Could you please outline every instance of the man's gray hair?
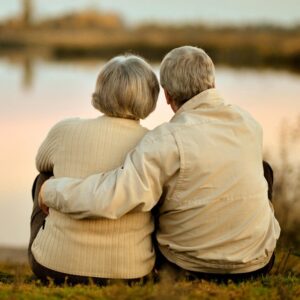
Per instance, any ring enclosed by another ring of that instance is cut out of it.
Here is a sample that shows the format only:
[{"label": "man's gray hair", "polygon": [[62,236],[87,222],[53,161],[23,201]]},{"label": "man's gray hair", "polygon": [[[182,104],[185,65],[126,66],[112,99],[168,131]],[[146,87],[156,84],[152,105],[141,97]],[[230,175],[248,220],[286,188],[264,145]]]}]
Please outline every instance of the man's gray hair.
[{"label": "man's gray hair", "polygon": [[114,58],[105,64],[98,77],[96,85],[95,91],[92,97],[92,103],[94,107],[108,116],[133,119],[144,119],[155,109],[159,92],[159,82],[154,72],[148,63],[141,57],[133,55],[122,55]]},{"label": "man's gray hair", "polygon": [[161,64],[160,71],[160,82],[162,87],[167,91],[178,107],[196,95],[208,89],[215,87],[215,72],[214,65],[210,57],[205,52],[205,51],[199,48],[190,46],[183,46],[172,50],[165,56]]}]

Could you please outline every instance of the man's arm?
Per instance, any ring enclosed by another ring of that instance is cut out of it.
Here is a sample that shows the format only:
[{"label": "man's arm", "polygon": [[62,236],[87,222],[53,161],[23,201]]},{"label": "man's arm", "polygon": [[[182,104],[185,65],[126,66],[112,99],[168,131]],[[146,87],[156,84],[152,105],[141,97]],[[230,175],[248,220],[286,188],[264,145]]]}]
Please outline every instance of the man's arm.
[{"label": "man's arm", "polygon": [[46,182],[42,189],[42,195],[43,201],[46,205],[62,212],[70,214],[75,218],[102,217],[113,219],[119,218],[128,212],[134,209],[140,211],[150,211],[158,201],[162,193],[164,185],[179,171],[180,160],[177,145],[172,134],[170,133],[158,135],[154,132],[150,132],[146,136],[135,149],[128,154],[122,167],[116,169],[109,172],[90,176],[85,179],[76,179],[66,178],[52,179]]}]

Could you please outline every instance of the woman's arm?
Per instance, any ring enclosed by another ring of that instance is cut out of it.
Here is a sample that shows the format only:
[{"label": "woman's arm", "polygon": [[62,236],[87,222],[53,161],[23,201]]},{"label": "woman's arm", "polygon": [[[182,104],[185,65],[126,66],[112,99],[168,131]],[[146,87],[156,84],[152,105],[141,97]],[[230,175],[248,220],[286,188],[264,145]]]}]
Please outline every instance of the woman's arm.
[{"label": "woman's arm", "polygon": [[49,132],[47,136],[41,145],[38,151],[36,158],[36,167],[39,172],[53,172],[54,163],[54,159],[55,153],[59,147],[60,141],[61,136],[66,126],[67,126],[78,119],[76,118],[69,118],[71,119],[66,119],[61,121],[52,127]]},{"label": "woman's arm", "polygon": [[53,171],[54,161],[54,154],[57,144],[58,134],[57,125],[55,125],[49,132],[46,138],[41,145],[38,151],[36,158],[36,167],[39,172],[51,172]]}]

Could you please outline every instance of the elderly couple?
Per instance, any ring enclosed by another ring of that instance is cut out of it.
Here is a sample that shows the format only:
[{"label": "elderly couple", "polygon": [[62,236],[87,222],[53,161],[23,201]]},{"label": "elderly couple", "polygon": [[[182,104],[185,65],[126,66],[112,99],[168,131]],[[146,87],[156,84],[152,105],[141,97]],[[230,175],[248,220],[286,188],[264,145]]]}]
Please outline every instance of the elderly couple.
[{"label": "elderly couple", "polygon": [[[151,67],[140,57],[129,55],[115,57],[105,64],[98,77],[95,91],[92,98],[92,105],[104,114],[96,119],[70,119],[60,122],[53,127],[39,149],[36,159],[37,168],[41,173],[34,185],[34,206],[31,221],[31,236],[29,248],[29,259],[32,270],[41,279],[51,278],[56,282],[83,283],[91,279],[103,285],[112,279],[122,279],[129,282],[144,278],[154,270],[171,269],[174,275],[182,274],[187,278],[194,278],[237,281],[264,275],[270,271],[274,262],[274,252],[280,229],[271,204],[272,180],[272,170],[262,157],[262,129],[249,113],[224,101],[215,87],[214,65],[209,56],[200,48],[185,46],[171,50],[163,59],[160,69],[160,83],[163,88],[166,100],[175,114],[171,120],[150,131],[140,125],[139,120],[148,116],[155,108],[159,90],[159,83]],[[45,181],[53,171],[54,178]]]}]

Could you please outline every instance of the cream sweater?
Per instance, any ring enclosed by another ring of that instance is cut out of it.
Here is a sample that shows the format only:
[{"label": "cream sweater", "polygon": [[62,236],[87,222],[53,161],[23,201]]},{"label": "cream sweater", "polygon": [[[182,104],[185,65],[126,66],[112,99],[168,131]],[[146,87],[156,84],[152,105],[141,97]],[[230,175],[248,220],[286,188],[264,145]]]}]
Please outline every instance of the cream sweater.
[{"label": "cream sweater", "polygon": [[[49,215],[46,219],[45,228],[40,230],[32,246],[32,251],[35,258],[40,264],[53,270],[69,274],[106,278],[136,278],[144,276],[152,270],[155,259],[154,251],[152,246],[151,235],[154,229],[151,213],[130,213],[117,220],[97,219],[77,220],[68,215],[63,214],[51,208]],[[36,159],[37,168],[40,172],[53,171],[56,178],[65,176],[82,178],[92,174],[107,171],[122,164],[126,155],[139,141],[147,131],[136,121],[103,116],[95,119],[70,119],[60,122],[52,128],[39,150]]]}]

